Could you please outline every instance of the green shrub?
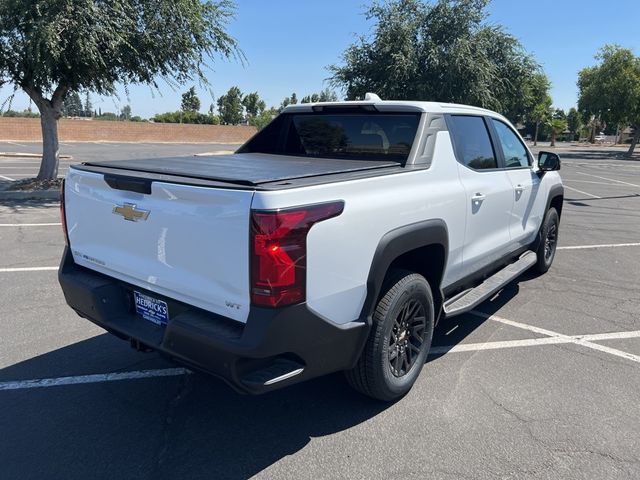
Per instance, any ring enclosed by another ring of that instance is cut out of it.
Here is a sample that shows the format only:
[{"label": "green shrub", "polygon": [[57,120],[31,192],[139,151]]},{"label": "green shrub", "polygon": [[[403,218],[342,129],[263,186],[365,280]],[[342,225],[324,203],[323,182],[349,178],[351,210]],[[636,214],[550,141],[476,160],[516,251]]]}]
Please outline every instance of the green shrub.
[{"label": "green shrub", "polygon": [[178,111],[174,112],[168,112],[155,115],[153,121],[157,123],[173,123],[196,124],[201,124],[218,125],[220,122],[217,116],[195,112]]}]

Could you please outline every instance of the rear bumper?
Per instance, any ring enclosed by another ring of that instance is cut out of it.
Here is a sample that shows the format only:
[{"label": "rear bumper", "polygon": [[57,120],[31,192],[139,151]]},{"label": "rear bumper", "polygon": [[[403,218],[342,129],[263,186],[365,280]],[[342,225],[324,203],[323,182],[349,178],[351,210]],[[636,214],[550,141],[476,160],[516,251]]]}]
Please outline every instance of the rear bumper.
[{"label": "rear bumper", "polygon": [[[204,371],[223,379],[239,392],[256,394],[262,393],[332,372],[351,368],[357,360],[368,335],[369,328],[366,322],[353,322],[342,326],[336,325],[317,316],[303,304],[278,309],[252,308],[245,325],[222,316],[207,312],[128,284],[75,264],[68,247],[64,253],[59,272],[59,280],[67,302],[78,314],[121,338],[134,340],[162,353],[189,367]],[[160,327],[134,314],[133,289],[166,301],[169,307],[170,321],[166,327]]]}]

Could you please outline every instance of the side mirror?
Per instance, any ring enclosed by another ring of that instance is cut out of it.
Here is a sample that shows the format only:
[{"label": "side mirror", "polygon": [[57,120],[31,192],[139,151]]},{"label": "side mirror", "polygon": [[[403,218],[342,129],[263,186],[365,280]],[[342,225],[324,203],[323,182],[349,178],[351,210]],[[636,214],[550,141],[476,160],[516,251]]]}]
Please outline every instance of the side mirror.
[{"label": "side mirror", "polygon": [[544,172],[549,171],[557,171],[561,169],[561,164],[560,157],[556,154],[551,152],[541,151],[538,156],[538,165],[540,170]]}]

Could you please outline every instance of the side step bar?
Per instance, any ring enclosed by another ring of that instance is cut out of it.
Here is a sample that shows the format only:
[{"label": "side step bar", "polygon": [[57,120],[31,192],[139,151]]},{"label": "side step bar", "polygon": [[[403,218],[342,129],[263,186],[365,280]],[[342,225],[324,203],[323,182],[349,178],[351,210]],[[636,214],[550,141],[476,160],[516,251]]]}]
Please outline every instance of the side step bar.
[{"label": "side step bar", "polygon": [[505,267],[476,287],[462,292],[446,301],[443,308],[446,317],[462,314],[471,310],[484,301],[492,296],[506,285],[531,267],[536,263],[537,259],[536,253],[532,251],[527,251],[521,255],[517,261]]}]

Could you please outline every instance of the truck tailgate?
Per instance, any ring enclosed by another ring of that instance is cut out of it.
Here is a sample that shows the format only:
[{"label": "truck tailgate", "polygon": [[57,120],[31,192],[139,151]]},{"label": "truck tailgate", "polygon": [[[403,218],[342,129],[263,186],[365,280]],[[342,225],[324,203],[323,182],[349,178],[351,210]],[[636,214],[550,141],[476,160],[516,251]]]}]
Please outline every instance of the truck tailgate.
[{"label": "truck tailgate", "polygon": [[201,187],[153,181],[150,194],[112,188],[104,179],[102,174],[71,168],[66,178],[65,193],[66,217],[71,252],[77,264],[160,294],[242,322],[246,321],[249,310],[249,218],[253,191],[245,190]]}]

